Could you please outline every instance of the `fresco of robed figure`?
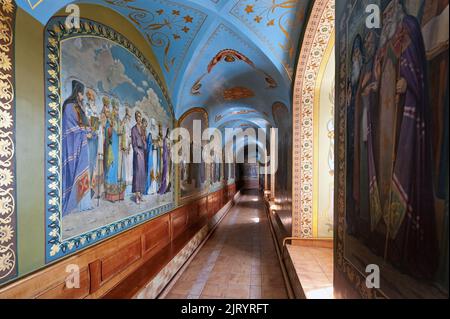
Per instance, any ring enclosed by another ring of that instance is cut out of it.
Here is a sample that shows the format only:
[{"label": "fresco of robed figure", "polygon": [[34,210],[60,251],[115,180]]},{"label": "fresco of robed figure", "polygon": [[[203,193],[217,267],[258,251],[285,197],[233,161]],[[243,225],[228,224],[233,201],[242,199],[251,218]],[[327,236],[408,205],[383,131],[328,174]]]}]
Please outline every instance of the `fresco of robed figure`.
[{"label": "fresco of robed figure", "polygon": [[[202,157],[200,155],[200,163],[196,163],[195,160],[196,155],[201,154],[206,141],[202,141],[202,143],[198,143],[198,141],[191,141],[189,149],[189,161],[182,161],[179,166],[180,186],[180,197],[182,200],[198,196],[205,193],[208,189],[209,184],[208,180],[212,177],[210,171],[211,165],[204,162]],[[208,126],[207,115],[203,110],[196,110],[183,115],[180,121],[179,126],[188,130],[190,136],[194,137],[194,120],[201,126],[199,131],[203,131]]]},{"label": "fresco of robed figure", "polygon": [[109,40],[95,37],[78,37],[64,40],[61,44],[62,122],[62,212],[63,238],[69,238],[136,214],[173,202],[172,172],[168,136],[168,132],[173,128],[173,121],[169,106],[150,71],[131,52]]},{"label": "fresco of robed figure", "polygon": [[[448,186],[441,182],[442,176],[448,176],[448,32],[446,45],[432,40],[428,22],[435,27],[441,22],[440,15],[446,12],[448,21],[448,1],[393,1],[377,1],[382,10],[382,28],[378,30],[365,28],[364,1],[357,1],[348,13],[347,34],[347,114],[346,141],[347,146],[346,233],[345,256],[364,273],[366,265],[375,263],[381,267],[382,289],[391,297],[437,297],[448,292]],[[446,65],[445,71],[436,71],[436,65]],[[429,80],[437,77],[431,71],[440,73],[439,80]]]}]

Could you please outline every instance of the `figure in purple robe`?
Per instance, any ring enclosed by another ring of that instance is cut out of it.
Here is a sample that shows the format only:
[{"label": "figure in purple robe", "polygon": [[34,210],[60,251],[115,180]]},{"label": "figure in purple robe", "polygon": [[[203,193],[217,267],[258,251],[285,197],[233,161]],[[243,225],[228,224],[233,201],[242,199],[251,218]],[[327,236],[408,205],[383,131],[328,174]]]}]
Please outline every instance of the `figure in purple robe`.
[{"label": "figure in purple robe", "polygon": [[[355,136],[355,105],[358,87],[360,79],[362,65],[363,63],[363,46],[361,37],[358,33],[353,42],[351,57],[351,74],[348,85],[347,129],[347,138],[349,142],[347,144],[347,176],[353,176],[353,171],[355,152],[355,146],[353,143]],[[347,188],[346,225],[347,233],[351,235],[356,235],[357,231],[356,222],[357,219],[355,209],[355,204],[353,200],[353,183],[348,183]]]},{"label": "figure in purple robe", "polygon": [[370,192],[370,213],[375,234],[371,237],[378,242],[370,247],[378,247],[378,251],[386,259],[407,273],[418,278],[433,278],[437,264],[437,240],[436,236],[431,143],[430,118],[431,111],[427,87],[425,83],[427,79],[425,50],[420,26],[414,17],[407,15],[401,3],[397,0],[393,0],[386,8],[383,14],[383,28],[374,66],[379,95],[379,105],[368,113],[368,121],[372,124],[368,133]]},{"label": "figure in purple robe", "polygon": [[353,175],[353,192],[354,206],[353,204],[355,222],[353,222],[355,226],[356,236],[367,239],[373,227],[376,223],[375,218],[371,221],[370,217],[369,198],[369,160],[373,160],[373,154],[369,154],[369,142],[368,138],[371,127],[371,123],[369,120],[369,114],[378,104],[377,88],[374,70],[374,65],[375,55],[377,47],[376,40],[377,34],[373,31],[369,31],[365,37],[363,54],[364,56],[364,62],[360,74],[360,79],[358,88],[356,92],[356,97],[354,105],[354,136]]},{"label": "figure in purple robe", "polygon": [[135,195],[135,199],[137,204],[138,204],[143,200],[142,195],[145,190],[146,176],[146,166],[145,162],[146,146],[145,135],[143,138],[141,123],[142,125],[142,116],[140,112],[136,110],[135,117],[136,121],[136,125],[132,128],[131,133],[132,144],[133,150],[133,170],[132,191]]},{"label": "figure in purple robe", "polygon": [[89,162],[89,154],[88,139],[90,132],[88,120],[82,107],[84,95],[84,85],[75,80],[72,83],[72,95],[63,103],[62,112],[62,211],[63,217],[75,211],[82,211],[92,209],[90,189]]}]

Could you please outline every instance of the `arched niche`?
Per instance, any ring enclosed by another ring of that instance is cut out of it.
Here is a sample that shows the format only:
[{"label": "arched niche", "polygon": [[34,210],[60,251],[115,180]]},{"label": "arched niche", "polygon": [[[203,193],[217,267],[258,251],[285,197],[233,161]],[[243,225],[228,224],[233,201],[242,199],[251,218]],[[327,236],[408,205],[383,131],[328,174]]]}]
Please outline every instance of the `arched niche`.
[{"label": "arched niche", "polygon": [[[334,22],[335,18],[334,0],[319,0],[314,3],[304,38],[294,81],[293,114],[293,147],[292,192],[293,236],[304,238],[318,238],[320,218],[318,205],[319,187],[319,172],[327,167],[322,168],[319,162],[320,146],[319,139],[320,133],[321,107],[322,92],[326,91],[322,85],[329,75],[325,74],[330,59],[334,53]],[[328,87],[328,93],[331,93],[332,89]]]},{"label": "arched niche", "polygon": [[[177,176],[179,181],[177,184],[179,188],[177,192],[179,202],[182,203],[191,200],[208,193],[210,184],[210,173],[209,164],[205,163],[202,158],[201,153],[206,142],[202,140],[202,132],[209,127],[209,119],[207,111],[204,108],[197,107],[192,108],[182,115],[178,121],[178,127],[185,129],[189,132],[190,139],[190,147],[189,162],[182,162],[177,165]],[[198,121],[199,126],[197,131],[194,130],[194,121]],[[194,163],[196,155],[200,157],[201,162]]]}]

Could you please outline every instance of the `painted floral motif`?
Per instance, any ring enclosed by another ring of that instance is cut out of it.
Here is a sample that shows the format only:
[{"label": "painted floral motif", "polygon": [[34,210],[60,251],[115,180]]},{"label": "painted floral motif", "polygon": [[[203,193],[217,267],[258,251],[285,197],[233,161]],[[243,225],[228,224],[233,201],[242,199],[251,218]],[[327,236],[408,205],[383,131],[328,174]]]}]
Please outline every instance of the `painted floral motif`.
[{"label": "painted floral motif", "polygon": [[[12,203],[12,199],[7,197],[0,197],[0,216],[6,216],[7,215],[11,213],[13,207]],[[0,217],[1,218],[3,217]]]},{"label": "painted floral motif", "polygon": [[11,97],[11,86],[8,82],[0,80],[0,99],[10,99]]},{"label": "painted floral motif", "polygon": [[13,176],[11,170],[7,169],[0,169],[0,186],[4,187],[9,186],[10,186],[13,180]]},{"label": "painted floral motif", "polygon": [[11,149],[12,144],[9,140],[5,139],[0,139],[0,157],[9,157],[12,153],[12,147]]},{"label": "painted floral motif", "polygon": [[7,272],[14,267],[15,263],[15,261],[11,252],[7,252],[3,254],[1,254],[4,251],[0,250],[0,268],[0,272]]},{"label": "painted floral motif", "polygon": [[5,226],[0,226],[0,244],[4,244],[7,243],[12,240],[14,232],[14,231],[11,225],[7,225]]},{"label": "painted floral motif", "polygon": [[10,71],[12,66],[11,64],[11,60],[4,52],[0,52],[0,69],[2,69],[6,71]]},{"label": "painted floral motif", "polygon": [[14,4],[13,6],[12,0],[2,0],[1,2],[2,10],[6,13],[13,13],[14,9]]},{"label": "painted floral motif", "polygon": [[0,40],[5,42],[9,41],[10,37],[9,32],[9,27],[6,23],[2,22],[0,22]]},{"label": "painted floral motif", "polygon": [[[0,111],[0,128],[3,129],[7,129],[11,128],[13,123],[12,116],[9,112],[1,110]],[[0,97],[1,99],[1,95]]]}]

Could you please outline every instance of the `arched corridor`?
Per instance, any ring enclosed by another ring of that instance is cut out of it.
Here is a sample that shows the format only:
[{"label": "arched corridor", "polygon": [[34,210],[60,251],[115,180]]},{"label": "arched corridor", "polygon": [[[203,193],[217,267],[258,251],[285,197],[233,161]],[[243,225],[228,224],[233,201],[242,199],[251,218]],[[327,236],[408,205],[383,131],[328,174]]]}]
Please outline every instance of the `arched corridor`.
[{"label": "arched corridor", "polygon": [[256,191],[248,191],[240,196],[235,206],[231,208],[204,245],[194,257],[187,267],[166,294],[164,298],[186,299],[196,299],[200,298],[207,299],[227,298],[232,299],[286,299],[288,295],[272,237],[265,207],[260,194]]},{"label": "arched corridor", "polygon": [[449,32],[449,0],[0,0],[0,299],[128,299],[173,304],[194,300],[193,306],[210,299],[235,299],[253,306],[253,300],[328,299],[444,299],[449,297]]}]

